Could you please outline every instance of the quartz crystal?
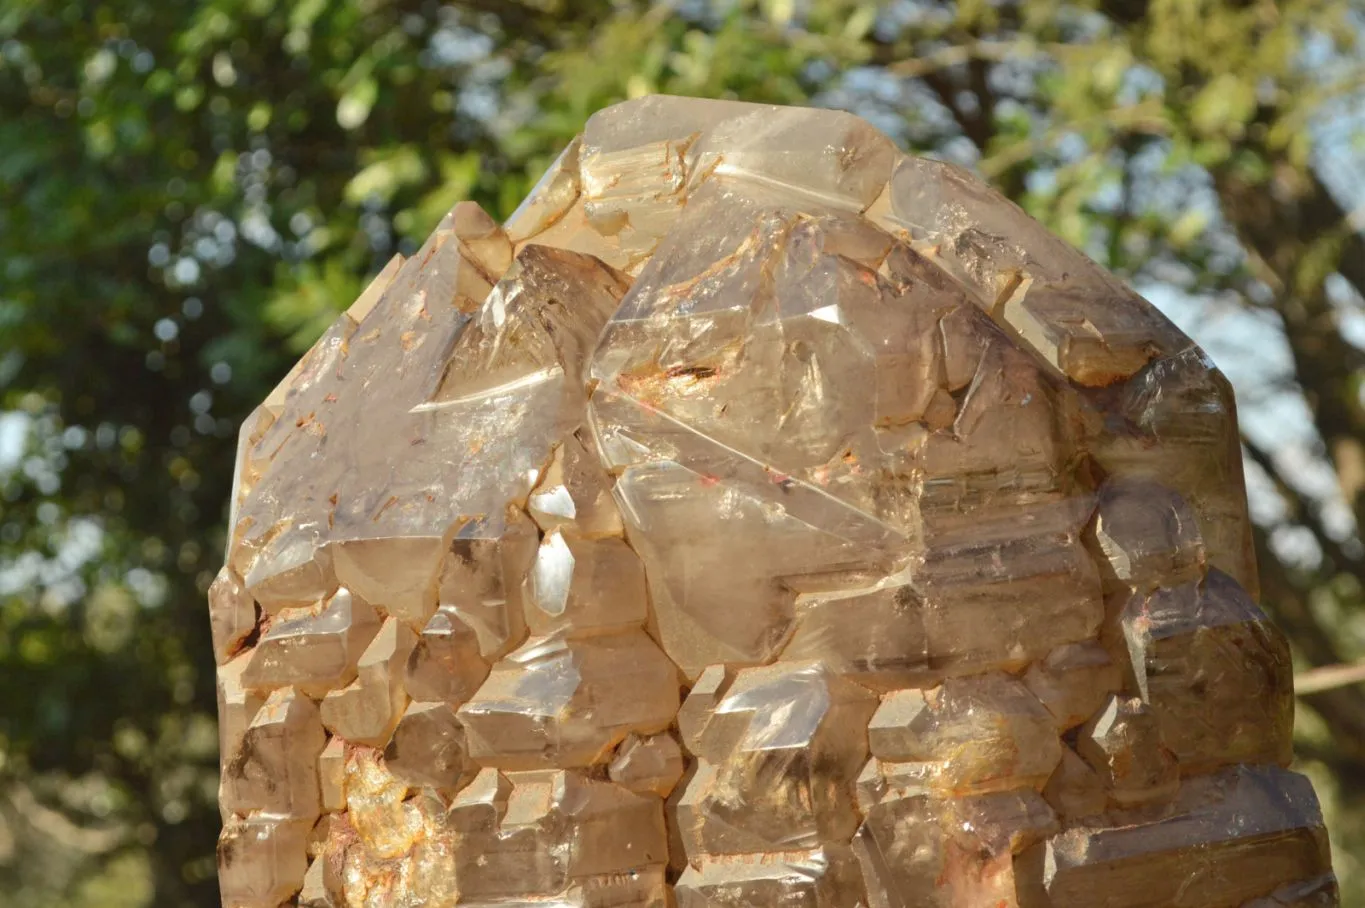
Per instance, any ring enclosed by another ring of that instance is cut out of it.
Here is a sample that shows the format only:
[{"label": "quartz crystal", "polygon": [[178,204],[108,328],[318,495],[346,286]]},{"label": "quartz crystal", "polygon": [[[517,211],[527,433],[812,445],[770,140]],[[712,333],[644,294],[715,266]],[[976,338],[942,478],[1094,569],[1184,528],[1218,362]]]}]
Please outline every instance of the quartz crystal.
[{"label": "quartz crystal", "polygon": [[225,566],[209,589],[223,756],[220,880],[228,908],[447,908],[1333,908],[1338,899],[1319,810],[1308,781],[1288,770],[1294,692],[1286,640],[1260,609],[1231,387],[1203,353],[1145,300],[970,175],[948,164],[902,154],[869,124],[845,112],[649,96],[597,112],[504,225],[465,201],[410,258],[394,257],[242,427]]}]

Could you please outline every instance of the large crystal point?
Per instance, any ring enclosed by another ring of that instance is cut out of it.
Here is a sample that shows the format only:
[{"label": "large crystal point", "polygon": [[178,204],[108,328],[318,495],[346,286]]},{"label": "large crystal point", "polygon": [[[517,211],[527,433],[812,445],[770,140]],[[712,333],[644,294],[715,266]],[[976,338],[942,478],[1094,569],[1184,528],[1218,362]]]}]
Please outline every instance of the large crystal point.
[{"label": "large crystal point", "polygon": [[221,873],[224,905],[437,908],[1332,908],[1338,901],[1320,814],[1309,783],[1289,770],[1293,682],[1286,640],[1259,608],[1234,405],[1229,386],[1203,353],[1145,300],[974,178],[944,163],[902,155],[870,125],[844,112],[652,96],[598,112],[504,225],[462,202],[410,259],[393,259],[242,427],[226,564],[209,591],[223,746]]}]

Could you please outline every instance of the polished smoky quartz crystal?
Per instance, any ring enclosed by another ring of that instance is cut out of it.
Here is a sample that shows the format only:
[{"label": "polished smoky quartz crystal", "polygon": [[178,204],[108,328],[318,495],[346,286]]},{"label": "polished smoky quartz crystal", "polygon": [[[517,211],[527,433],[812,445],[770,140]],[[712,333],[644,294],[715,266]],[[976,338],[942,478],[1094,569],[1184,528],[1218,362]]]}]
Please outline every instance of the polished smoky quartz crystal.
[{"label": "polished smoky quartz crystal", "polygon": [[840,112],[649,96],[598,112],[505,225],[462,202],[412,257],[394,259],[242,427],[226,564],[210,592],[223,741],[221,883],[226,906],[481,906],[485,908],[1256,908],[1337,904],[1321,816],[1309,783],[1289,770],[1293,691],[1286,639],[1260,611],[1232,391],[1206,355],[1146,301],[975,179],[948,164],[903,155],[865,121]]}]

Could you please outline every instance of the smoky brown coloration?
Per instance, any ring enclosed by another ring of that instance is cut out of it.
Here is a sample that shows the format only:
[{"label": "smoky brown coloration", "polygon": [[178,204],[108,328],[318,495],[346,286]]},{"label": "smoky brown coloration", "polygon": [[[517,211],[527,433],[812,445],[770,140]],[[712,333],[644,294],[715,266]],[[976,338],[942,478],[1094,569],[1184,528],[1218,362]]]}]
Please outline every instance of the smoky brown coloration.
[{"label": "smoky brown coloration", "polygon": [[242,428],[227,564],[209,592],[222,724],[224,829],[218,858],[225,906],[534,908],[1248,908],[1337,904],[1322,820],[1308,781],[1288,771],[1293,683],[1285,639],[1259,608],[1232,391],[1204,354],[1143,299],[972,177],[946,164],[904,156],[870,125],[846,113],[651,96],[598,112],[505,225],[462,202],[411,259],[395,258]]}]

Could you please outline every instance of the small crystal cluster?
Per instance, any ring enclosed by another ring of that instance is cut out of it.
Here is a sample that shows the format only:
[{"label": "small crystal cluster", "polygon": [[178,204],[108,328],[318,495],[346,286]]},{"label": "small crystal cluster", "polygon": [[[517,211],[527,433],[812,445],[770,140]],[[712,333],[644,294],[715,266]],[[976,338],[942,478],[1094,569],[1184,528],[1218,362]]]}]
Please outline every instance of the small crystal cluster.
[{"label": "small crystal cluster", "polygon": [[241,435],[227,564],[209,591],[223,738],[221,884],[226,906],[478,906],[500,908],[1326,908],[1338,903],[1321,817],[1308,781],[1288,771],[1293,688],[1287,643],[1259,608],[1232,392],[1204,354],[1147,303],[1005,200],[951,165],[905,156],[860,118],[837,112],[651,96],[597,113],[504,226],[462,202],[411,259],[396,257],[249,420]]}]

